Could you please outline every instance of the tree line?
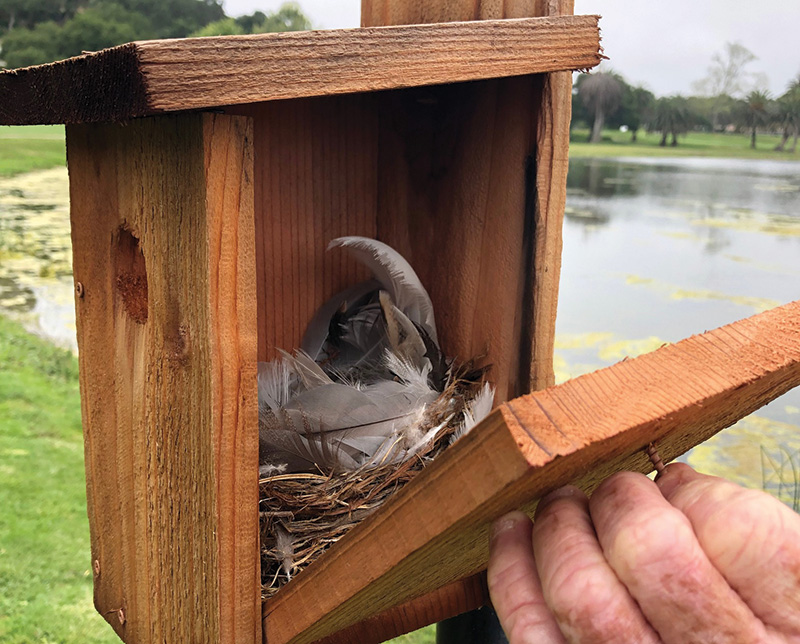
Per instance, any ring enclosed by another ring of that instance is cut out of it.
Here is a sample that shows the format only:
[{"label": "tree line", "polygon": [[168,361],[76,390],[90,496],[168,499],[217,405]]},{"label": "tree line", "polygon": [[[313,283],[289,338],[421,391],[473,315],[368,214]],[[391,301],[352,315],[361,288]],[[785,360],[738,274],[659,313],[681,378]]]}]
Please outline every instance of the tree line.
[{"label": "tree line", "polygon": [[285,3],[278,11],[266,14],[260,11],[236,18],[226,16],[220,0],[3,0],[0,4],[0,58],[8,69],[46,63],[136,40],[200,36],[223,35],[305,30],[312,26],[297,4]]},{"label": "tree line", "polygon": [[660,146],[678,145],[678,137],[692,130],[716,132],[747,132],[750,136],[750,146],[755,149],[759,131],[777,132],[782,136],[775,150],[796,152],[800,130],[800,73],[789,82],[785,92],[776,98],[757,86],[765,84],[764,79],[748,70],[755,57],[751,52],[738,43],[727,43],[723,51],[713,57],[706,76],[693,84],[694,95],[689,96],[677,95],[658,97],[644,87],[631,85],[619,74],[613,71],[602,71],[590,74],[581,74],[576,81],[573,93],[573,126],[584,125],[590,129],[589,142],[596,143],[602,140],[603,127],[628,128],[634,143],[641,128],[661,134]]}]

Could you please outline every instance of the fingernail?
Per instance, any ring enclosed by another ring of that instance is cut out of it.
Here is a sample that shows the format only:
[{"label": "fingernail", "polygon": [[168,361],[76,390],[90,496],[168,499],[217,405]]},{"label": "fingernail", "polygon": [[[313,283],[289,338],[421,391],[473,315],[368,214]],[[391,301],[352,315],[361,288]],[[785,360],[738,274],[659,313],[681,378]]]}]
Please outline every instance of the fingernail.
[{"label": "fingernail", "polygon": [[559,499],[575,497],[579,495],[583,495],[583,492],[578,488],[574,486],[568,485],[555,490],[542,497],[537,506],[534,517],[537,517],[543,509]]},{"label": "fingernail", "polygon": [[521,512],[516,511],[505,515],[494,521],[492,525],[490,538],[492,542],[501,535],[507,532],[515,530],[521,523],[530,522],[530,520],[528,516]]},{"label": "fingernail", "polygon": [[681,463],[672,463],[667,465],[663,473],[657,477],[655,481],[664,498],[669,499],[677,488],[682,484],[696,476],[696,472],[688,465]]}]

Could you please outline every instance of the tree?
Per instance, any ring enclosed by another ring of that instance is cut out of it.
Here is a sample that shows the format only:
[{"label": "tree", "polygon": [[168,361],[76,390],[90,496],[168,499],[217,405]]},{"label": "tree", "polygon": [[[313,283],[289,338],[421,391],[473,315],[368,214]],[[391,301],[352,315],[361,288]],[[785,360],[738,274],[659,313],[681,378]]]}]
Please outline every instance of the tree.
[{"label": "tree", "polygon": [[189,34],[189,37],[207,37],[231,35],[242,35],[250,32],[245,30],[241,24],[235,19],[229,17],[209,23],[200,29]]},{"label": "tree", "polygon": [[4,31],[11,32],[16,28],[31,29],[42,22],[53,22],[59,25],[73,17],[78,9],[87,7],[90,0],[1,0],[0,5],[0,34]]},{"label": "tree", "polygon": [[682,96],[660,97],[655,104],[651,126],[653,130],[661,132],[662,136],[659,146],[666,146],[668,137],[671,136],[671,146],[678,146],[677,136],[688,131],[692,118],[686,99]]},{"label": "tree", "polygon": [[154,30],[149,20],[142,15],[128,11],[116,4],[99,4],[81,11],[60,26],[53,21],[43,22],[30,29],[18,28],[6,34],[3,40],[4,57],[8,66],[12,68],[45,63],[78,55],[83,51],[93,51],[139,39],[153,38]]},{"label": "tree", "polygon": [[12,68],[29,66],[53,61],[60,57],[60,50],[58,40],[61,29],[58,24],[52,21],[48,21],[36,25],[33,29],[21,28],[14,29],[3,37],[3,56],[8,66]]},{"label": "tree", "polygon": [[620,79],[623,85],[623,91],[620,107],[609,121],[610,125],[627,126],[631,133],[631,142],[637,142],[638,130],[642,128],[648,119],[656,98],[652,92],[640,86],[631,86]]},{"label": "tree", "polygon": [[310,20],[305,16],[297,5],[292,3],[285,3],[275,12],[268,14],[258,11],[252,14],[235,18],[226,18],[215,21],[192,33],[192,37],[228,35],[307,30],[311,28]]},{"label": "tree", "polygon": [[758,58],[749,50],[738,42],[727,42],[723,51],[714,54],[706,76],[693,84],[693,89],[701,95],[714,98],[712,117],[712,126],[714,130],[719,129],[718,114],[720,108],[728,97],[741,97],[751,88],[754,75],[746,68]]},{"label": "tree", "polygon": [[800,133],[800,74],[798,77],[791,81],[787,90],[776,102],[777,119],[783,131],[781,140],[775,147],[775,151],[784,151],[789,138],[793,135],[794,137],[793,144],[791,150],[792,153],[796,152],[798,140]]},{"label": "tree", "polygon": [[298,4],[291,2],[287,2],[282,4],[278,11],[267,15],[264,21],[254,29],[254,33],[261,33],[310,30],[311,26],[311,22],[303,13]]},{"label": "tree", "polygon": [[64,24],[58,37],[59,57],[64,58],[79,55],[84,51],[96,51],[135,40],[153,38],[156,31],[150,21],[143,15],[129,11],[116,4],[99,4],[82,11]]},{"label": "tree", "polygon": [[589,141],[594,144],[602,139],[602,129],[606,118],[616,110],[620,103],[623,90],[622,84],[614,74],[601,72],[589,75],[580,83],[578,90],[580,98],[588,111],[593,117],[593,123],[591,135]]},{"label": "tree", "polygon": [[153,37],[158,38],[172,38],[185,37],[208,24],[226,18],[220,0],[115,0],[124,8],[131,12],[147,16],[155,29]]},{"label": "tree", "polygon": [[758,127],[766,124],[770,116],[771,102],[770,98],[767,92],[755,90],[749,93],[745,100],[740,103],[740,119],[744,126],[750,130],[751,134],[751,139],[750,148],[756,149],[756,136]]}]

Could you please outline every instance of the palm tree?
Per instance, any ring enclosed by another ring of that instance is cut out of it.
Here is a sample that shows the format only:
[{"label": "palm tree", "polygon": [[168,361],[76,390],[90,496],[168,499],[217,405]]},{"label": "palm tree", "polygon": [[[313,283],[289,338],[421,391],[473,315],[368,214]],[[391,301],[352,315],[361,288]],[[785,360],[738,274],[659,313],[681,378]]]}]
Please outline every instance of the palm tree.
[{"label": "palm tree", "polygon": [[768,93],[764,91],[756,90],[749,93],[745,100],[741,103],[741,119],[745,126],[751,130],[751,139],[750,148],[756,149],[756,141],[757,129],[769,121],[771,109],[771,99]]},{"label": "palm tree", "polygon": [[794,139],[791,151],[792,153],[796,152],[798,140],[798,136],[800,136],[800,74],[797,78],[790,82],[788,89],[776,102],[778,120],[783,130],[782,140],[775,147],[775,151],[783,151],[790,136],[794,135]]},{"label": "palm tree", "polygon": [[613,73],[599,73],[588,75],[580,84],[578,88],[579,95],[587,109],[595,117],[589,142],[593,143],[600,142],[602,130],[606,117],[613,113],[619,106],[623,91],[623,86]]},{"label": "palm tree", "polygon": [[662,138],[659,145],[663,147],[667,145],[667,138],[671,135],[671,146],[677,146],[677,136],[686,132],[691,124],[691,115],[685,98],[681,96],[660,97],[655,104],[651,129],[661,132]]}]

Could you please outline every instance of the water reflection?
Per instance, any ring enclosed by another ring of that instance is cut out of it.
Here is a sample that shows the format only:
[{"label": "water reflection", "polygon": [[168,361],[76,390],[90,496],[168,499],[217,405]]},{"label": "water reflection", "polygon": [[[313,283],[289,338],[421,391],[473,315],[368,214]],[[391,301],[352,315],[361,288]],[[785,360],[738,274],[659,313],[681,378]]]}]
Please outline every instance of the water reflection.
[{"label": "water reflection", "polygon": [[28,328],[72,349],[76,348],[69,220],[67,171],[63,167],[0,180],[0,310],[23,321]]},{"label": "water reflection", "polygon": [[[686,337],[800,298],[800,163],[715,159],[577,159],[570,162],[556,346],[557,379],[561,381]],[[794,506],[800,477],[800,394],[796,389],[691,453],[685,459],[707,471],[769,489]]]}]

